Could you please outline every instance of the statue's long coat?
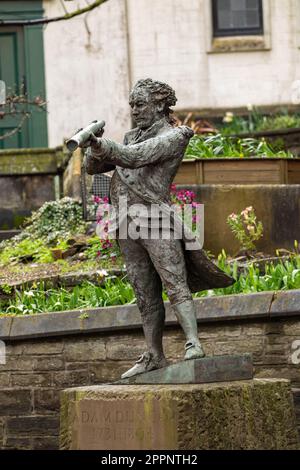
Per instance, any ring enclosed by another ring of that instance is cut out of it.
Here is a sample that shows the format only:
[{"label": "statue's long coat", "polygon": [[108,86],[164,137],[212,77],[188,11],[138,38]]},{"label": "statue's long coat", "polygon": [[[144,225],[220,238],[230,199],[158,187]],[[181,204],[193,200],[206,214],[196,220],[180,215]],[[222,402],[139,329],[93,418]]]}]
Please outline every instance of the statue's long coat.
[{"label": "statue's long coat", "polygon": [[[131,203],[145,202],[146,204],[153,203],[159,204],[166,212],[170,206],[170,186],[182,160],[189,141],[193,134],[192,130],[185,126],[174,128],[164,119],[154,124],[151,128],[144,132],[137,128],[126,133],[123,146],[107,139],[101,139],[101,148],[88,151],[86,161],[86,169],[89,174],[94,174],[106,172],[116,168],[112,180],[110,193],[112,203],[117,210],[119,194],[126,195]],[[188,244],[183,239],[183,246],[186,264],[189,286],[192,292],[216,288],[231,286],[235,281],[221,270],[211,261],[207,257],[199,244],[197,249],[187,250]],[[154,241],[159,244],[159,240]]]}]

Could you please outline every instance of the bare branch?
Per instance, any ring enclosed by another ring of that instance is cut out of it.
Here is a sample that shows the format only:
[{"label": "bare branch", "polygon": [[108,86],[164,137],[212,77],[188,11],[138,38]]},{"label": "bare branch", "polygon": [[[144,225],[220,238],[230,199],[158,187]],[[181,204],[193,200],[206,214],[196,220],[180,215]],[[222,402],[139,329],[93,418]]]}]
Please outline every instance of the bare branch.
[{"label": "bare branch", "polygon": [[33,19],[26,20],[22,19],[18,20],[0,20],[0,26],[15,26],[20,25],[24,26],[29,25],[41,25],[59,21],[68,20],[87,12],[91,11],[102,4],[109,0],[96,0],[95,2],[85,7],[70,13],[66,13],[65,15],[51,18],[47,18]]},{"label": "bare branch", "polygon": [[25,122],[30,116],[30,115],[31,114],[28,113],[24,114],[19,123],[17,127],[12,130],[7,132],[1,136],[0,137],[0,141],[12,136],[17,133],[17,132],[21,130],[22,127]]},{"label": "bare branch", "polygon": [[[6,97],[5,103],[0,105],[0,119],[4,119],[7,115],[16,116],[21,115],[22,117],[20,119],[19,124],[17,124],[15,128],[5,133],[0,137],[0,141],[12,136],[21,130],[26,120],[30,118],[32,113],[31,111],[23,107],[22,105],[28,105],[32,107],[38,108],[41,112],[46,112],[46,107],[47,102],[39,96],[35,97],[34,99],[30,100],[25,95],[21,95],[11,94]],[[19,104],[21,106],[18,108]]]}]

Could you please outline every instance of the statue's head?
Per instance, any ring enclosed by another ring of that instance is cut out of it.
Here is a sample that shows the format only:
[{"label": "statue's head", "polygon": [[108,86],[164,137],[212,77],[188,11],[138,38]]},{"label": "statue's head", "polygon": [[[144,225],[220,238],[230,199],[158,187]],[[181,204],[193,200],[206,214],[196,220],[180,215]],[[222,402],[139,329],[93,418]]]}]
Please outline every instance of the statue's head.
[{"label": "statue's head", "polygon": [[149,79],[138,80],[130,94],[129,103],[132,110],[132,116],[137,126],[143,129],[147,129],[158,120],[162,119],[164,117],[171,122],[170,115],[173,111],[169,107],[176,105],[177,99],[174,90],[168,85],[162,82],[153,80],[148,78]]}]

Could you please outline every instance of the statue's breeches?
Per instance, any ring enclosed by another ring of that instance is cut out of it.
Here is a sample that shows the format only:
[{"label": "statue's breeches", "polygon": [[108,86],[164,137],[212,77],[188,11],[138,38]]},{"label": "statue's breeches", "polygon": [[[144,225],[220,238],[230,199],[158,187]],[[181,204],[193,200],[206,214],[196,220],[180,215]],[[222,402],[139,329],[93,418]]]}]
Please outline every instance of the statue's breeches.
[{"label": "statue's breeches", "polygon": [[191,293],[187,283],[187,277],[186,268],[182,245],[182,241],[173,239],[166,240],[160,239],[156,240],[148,239],[142,239],[134,240],[130,239],[119,239],[120,248],[125,258],[129,279],[132,284],[136,294],[137,302],[142,314],[146,310],[151,310],[155,305],[159,306],[162,302],[162,285],[165,290],[170,300],[173,305],[192,299]]}]

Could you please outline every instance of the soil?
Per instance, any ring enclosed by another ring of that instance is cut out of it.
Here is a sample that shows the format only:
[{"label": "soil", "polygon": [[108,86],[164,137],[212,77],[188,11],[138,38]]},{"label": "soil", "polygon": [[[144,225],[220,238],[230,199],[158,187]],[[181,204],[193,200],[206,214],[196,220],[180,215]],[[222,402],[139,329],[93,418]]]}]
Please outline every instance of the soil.
[{"label": "soil", "polygon": [[122,259],[117,260],[113,262],[109,260],[97,261],[84,261],[80,262],[76,261],[64,262],[65,263],[58,262],[39,264],[35,263],[23,265],[19,264],[11,266],[0,267],[0,285],[7,284],[9,285],[36,281],[40,281],[42,279],[52,278],[59,275],[64,274],[64,275],[81,272],[86,272],[104,269],[106,270],[122,268],[123,267],[123,263]]}]

